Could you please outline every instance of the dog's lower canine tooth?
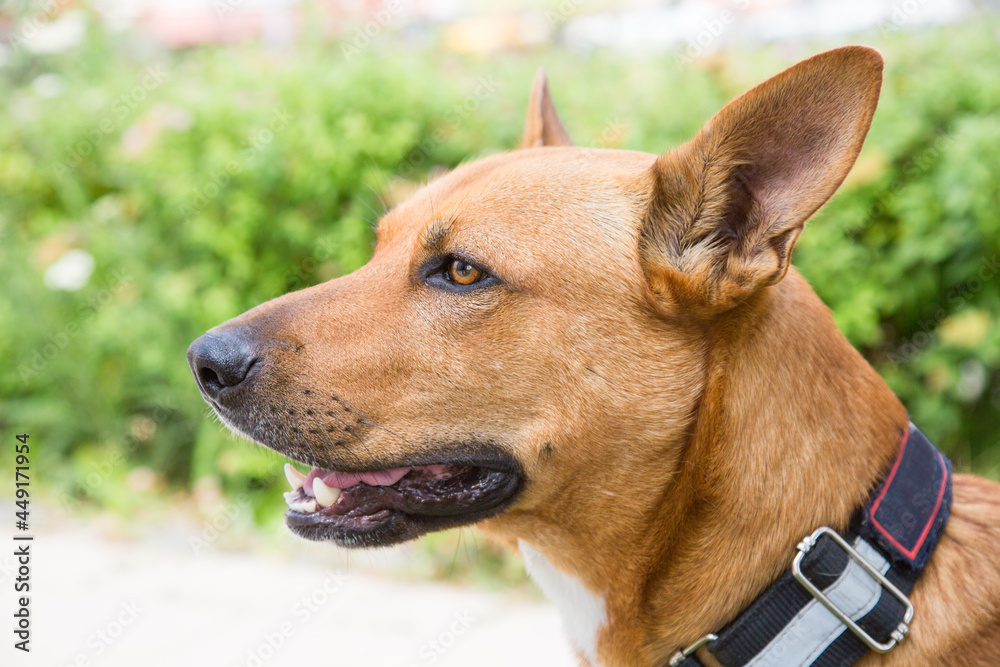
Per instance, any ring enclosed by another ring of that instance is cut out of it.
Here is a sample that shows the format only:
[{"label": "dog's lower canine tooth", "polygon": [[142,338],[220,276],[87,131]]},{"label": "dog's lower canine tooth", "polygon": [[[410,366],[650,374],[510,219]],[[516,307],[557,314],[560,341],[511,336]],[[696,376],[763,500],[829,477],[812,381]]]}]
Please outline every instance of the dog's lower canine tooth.
[{"label": "dog's lower canine tooth", "polygon": [[333,505],[337,501],[341,494],[341,489],[328,487],[323,480],[317,477],[313,479],[313,491],[317,502],[323,507],[328,507]]},{"label": "dog's lower canine tooth", "polygon": [[294,491],[302,487],[305,479],[305,476],[289,463],[284,464],[284,471],[286,478]]}]

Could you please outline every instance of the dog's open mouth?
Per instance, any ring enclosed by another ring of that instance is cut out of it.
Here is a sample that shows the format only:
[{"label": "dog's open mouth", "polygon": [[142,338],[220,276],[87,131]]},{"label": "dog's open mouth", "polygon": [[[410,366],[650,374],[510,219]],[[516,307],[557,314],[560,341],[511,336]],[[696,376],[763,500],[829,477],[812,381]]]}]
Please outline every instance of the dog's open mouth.
[{"label": "dog's open mouth", "polygon": [[284,470],[292,489],[284,495],[289,508],[285,515],[288,526],[301,537],[316,540],[332,540],[343,546],[378,546],[408,540],[426,532],[474,522],[495,514],[513,498],[520,486],[520,474],[492,466],[478,465],[462,462],[400,467],[362,472],[338,472],[314,467],[305,475],[289,463]]}]

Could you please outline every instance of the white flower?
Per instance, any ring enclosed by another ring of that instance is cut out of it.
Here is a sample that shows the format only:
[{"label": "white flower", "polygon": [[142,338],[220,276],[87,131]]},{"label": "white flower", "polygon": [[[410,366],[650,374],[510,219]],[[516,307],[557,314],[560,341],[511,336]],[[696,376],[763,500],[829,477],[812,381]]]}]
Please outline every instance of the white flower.
[{"label": "white flower", "polygon": [[66,252],[47,268],[42,279],[47,287],[54,290],[71,291],[76,291],[86,286],[95,267],[95,261],[91,254],[81,249],[71,249]]}]

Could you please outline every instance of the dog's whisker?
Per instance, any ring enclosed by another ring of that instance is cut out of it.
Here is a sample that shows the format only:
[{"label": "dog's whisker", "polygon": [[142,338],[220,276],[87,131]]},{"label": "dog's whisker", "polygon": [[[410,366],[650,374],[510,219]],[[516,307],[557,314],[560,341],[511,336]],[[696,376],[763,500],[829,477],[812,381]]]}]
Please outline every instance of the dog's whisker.
[{"label": "dog's whisker", "polygon": [[353,428],[353,427],[344,420],[331,413],[330,412],[329,416],[336,420],[343,426],[345,431],[355,438],[359,442],[361,442],[361,438]]},{"label": "dog's whisker", "polygon": [[[341,424],[346,432],[353,436],[357,444],[363,448],[371,460],[373,458],[371,453],[364,441],[364,440],[353,427],[344,420],[329,412],[329,416],[330,416]],[[341,448],[349,451],[358,461],[361,468],[365,467],[365,465],[357,455],[347,447]]]},{"label": "dog's whisker", "polygon": [[[317,430],[329,446],[331,453],[335,450],[339,452],[345,452],[356,460],[359,467],[364,468],[365,463],[356,453],[352,451],[350,447],[340,446],[332,440],[326,431],[322,428],[323,424],[319,420],[315,420],[318,426]],[[340,422],[347,428],[346,422],[344,422],[335,416],[332,416]],[[360,438],[358,443],[361,443]]]},{"label": "dog's whisker", "polygon": [[345,409],[359,417],[362,422],[368,425],[382,430],[399,439],[405,443],[410,444],[406,439],[387,428],[373,421],[355,408],[348,402],[341,398],[335,398]]},{"label": "dog's whisker", "polygon": [[[463,527],[459,529],[462,534],[471,534],[473,538],[465,540],[465,552],[467,561],[470,565],[474,565],[478,560],[478,546],[475,537],[475,533],[467,533],[466,529]],[[475,554],[474,558],[469,552],[469,544],[471,540]]]},{"label": "dog's whisker", "polygon": [[453,577],[455,573],[457,566],[457,558],[460,548],[462,540],[462,532],[460,528],[458,532],[458,537],[451,561],[450,567],[447,576],[449,578]]},{"label": "dog's whisker", "polygon": [[371,219],[367,218],[363,218],[369,223],[369,225],[372,229],[376,228],[381,217],[381,215],[366,201],[362,198],[359,197],[358,200],[369,210],[373,217]]},{"label": "dog's whisker", "polygon": [[396,202],[393,198],[391,187],[384,171],[380,165],[368,155],[369,158],[373,163],[382,181],[383,191],[388,199],[388,206],[387,211],[390,210],[396,206]]},{"label": "dog's whisker", "polygon": [[371,191],[379,202],[382,208],[382,212],[378,214],[377,218],[382,218],[389,209],[377,188],[367,182],[366,185]]},{"label": "dog's whisker", "polygon": [[[368,151],[365,151],[365,155],[374,168],[382,182],[386,196],[391,196],[387,181],[381,168]],[[375,194],[383,209],[382,215],[389,211],[391,207],[386,202],[383,198],[381,193],[374,187],[370,184],[365,183],[369,188]]]},{"label": "dog's whisker", "polygon": [[293,431],[297,436],[297,441],[300,445],[304,440],[306,448],[308,448],[312,465],[316,467],[322,467],[322,462],[317,455],[309,439],[304,437],[302,432],[301,423],[295,415],[292,416],[294,426]]}]

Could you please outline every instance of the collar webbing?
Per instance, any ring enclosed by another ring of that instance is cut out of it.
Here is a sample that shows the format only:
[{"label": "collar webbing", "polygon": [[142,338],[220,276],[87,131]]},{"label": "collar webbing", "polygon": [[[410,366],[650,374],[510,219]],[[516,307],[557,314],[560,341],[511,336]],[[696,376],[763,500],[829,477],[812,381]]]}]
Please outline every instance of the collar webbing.
[{"label": "collar webbing", "polygon": [[820,528],[800,543],[792,571],[786,572],[727,627],[672,657],[670,666],[701,667],[692,650],[702,645],[724,667],[779,665],[783,667],[850,667],[870,650],[887,651],[905,637],[913,610],[907,597],[927,563],[947,521],[951,502],[951,464],[917,428],[910,423],[892,468],[855,519],[843,537],[828,528]]}]

